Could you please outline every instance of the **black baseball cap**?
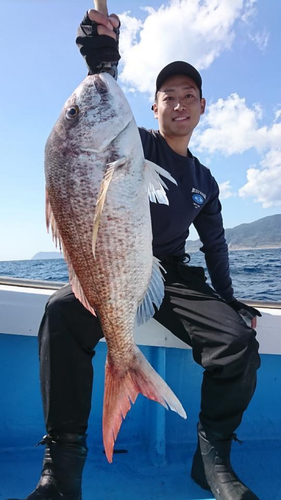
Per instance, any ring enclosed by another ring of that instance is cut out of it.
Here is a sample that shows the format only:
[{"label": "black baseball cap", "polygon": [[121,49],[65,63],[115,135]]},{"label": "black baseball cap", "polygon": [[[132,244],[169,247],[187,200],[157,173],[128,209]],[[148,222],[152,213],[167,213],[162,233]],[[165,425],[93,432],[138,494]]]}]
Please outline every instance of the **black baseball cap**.
[{"label": "black baseball cap", "polygon": [[169,64],[162,69],[158,75],[156,81],[156,91],[155,96],[160,88],[164,82],[166,80],[170,77],[178,74],[185,75],[189,77],[194,81],[200,92],[200,99],[202,96],[202,80],[201,76],[197,70],[190,64],[186,62],[182,61],[176,61]]}]

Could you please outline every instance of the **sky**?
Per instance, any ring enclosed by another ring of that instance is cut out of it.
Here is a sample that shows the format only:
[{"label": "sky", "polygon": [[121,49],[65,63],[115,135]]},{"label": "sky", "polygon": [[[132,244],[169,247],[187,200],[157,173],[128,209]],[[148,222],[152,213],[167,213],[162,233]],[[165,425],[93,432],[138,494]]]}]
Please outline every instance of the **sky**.
[{"label": "sky", "polygon": [[[225,229],[281,212],[281,34],[280,30],[281,0],[173,0],[169,1],[147,0],[108,1],[108,9],[121,17],[119,82],[131,106],[138,125],[157,129],[157,123],[150,108],[157,74],[163,66],[174,60],[185,60],[196,66],[203,78],[203,94],[207,101],[206,111],[194,133],[189,148],[211,171],[219,184]],[[75,45],[76,30],[87,9],[92,8],[91,0],[0,0],[2,23],[0,33],[1,76],[0,81],[1,100],[0,113],[0,230],[1,234],[0,261],[31,259],[38,251],[54,251],[55,247],[50,234],[46,232],[45,212],[44,145],[65,101],[87,74],[84,61]],[[197,234],[193,228],[191,238],[196,240]]]}]

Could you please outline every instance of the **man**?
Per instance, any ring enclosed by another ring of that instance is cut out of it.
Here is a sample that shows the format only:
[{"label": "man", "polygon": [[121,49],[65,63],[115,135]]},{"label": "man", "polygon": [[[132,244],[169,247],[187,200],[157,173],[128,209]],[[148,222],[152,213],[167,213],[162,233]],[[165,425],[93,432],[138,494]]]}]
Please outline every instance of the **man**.
[{"label": "man", "polygon": [[[197,70],[186,62],[173,62],[164,68],[157,77],[153,111],[159,125],[159,132],[139,129],[145,156],[169,171],[179,185],[169,184],[169,206],[152,203],[153,252],[161,261],[166,270],[165,297],[160,309],[155,314],[154,318],[192,347],[195,361],[204,367],[201,408],[198,427],[198,445],[194,456],[191,475],[200,486],[211,491],[217,500],[253,500],[258,498],[237,477],[230,464],[230,449],[234,434],[253,395],[256,384],[256,372],[260,363],[255,331],[242,320],[241,313],[251,318],[253,328],[258,311],[234,299],[229,270],[227,247],[224,236],[218,186],[211,174],[188,150],[189,140],[205,109],[205,101],[202,97],[202,80]],[[93,376],[92,361],[95,346],[103,335],[98,319],[90,314],[74,296],[69,285],[54,294],[49,300],[39,331],[41,385],[47,434],[42,441],[46,446],[42,475],[35,491],[28,496],[28,500],[81,500],[81,477],[87,453],[86,432],[91,405],[92,380]],[[115,15],[108,17],[90,9],[78,29],[77,43],[91,73],[107,70],[117,77],[119,20]],[[214,290],[206,284],[203,269],[188,266],[189,259],[185,252],[185,242],[192,222],[198,230]]]}]

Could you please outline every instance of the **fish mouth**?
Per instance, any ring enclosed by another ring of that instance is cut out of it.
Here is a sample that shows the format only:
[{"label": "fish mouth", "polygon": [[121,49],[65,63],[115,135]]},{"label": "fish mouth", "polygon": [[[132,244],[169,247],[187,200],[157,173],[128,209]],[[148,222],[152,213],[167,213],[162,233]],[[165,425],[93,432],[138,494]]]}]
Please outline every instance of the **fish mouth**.
[{"label": "fish mouth", "polygon": [[109,89],[107,84],[105,80],[100,77],[99,75],[95,75],[94,84],[97,91],[101,96],[103,96],[108,93]]}]

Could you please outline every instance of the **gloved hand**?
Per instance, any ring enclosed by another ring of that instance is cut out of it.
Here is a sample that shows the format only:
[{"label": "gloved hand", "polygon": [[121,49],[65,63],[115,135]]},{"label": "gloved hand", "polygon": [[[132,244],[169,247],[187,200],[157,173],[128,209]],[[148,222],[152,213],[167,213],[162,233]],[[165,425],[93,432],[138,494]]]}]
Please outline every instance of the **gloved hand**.
[{"label": "gloved hand", "polygon": [[[112,15],[108,17],[93,9],[87,12],[78,28],[76,42],[79,49],[86,62],[90,74],[95,74],[103,71],[107,71],[117,80],[117,66],[120,56],[118,49],[120,22],[116,15]],[[109,66],[105,63],[112,63]]]},{"label": "gloved hand", "polygon": [[260,312],[258,310],[251,306],[249,306],[235,299],[235,300],[227,303],[237,312],[241,315],[243,319],[246,318],[250,320],[251,320],[251,324],[252,328],[255,328],[257,322],[256,318],[257,316],[261,317],[262,316]]}]

